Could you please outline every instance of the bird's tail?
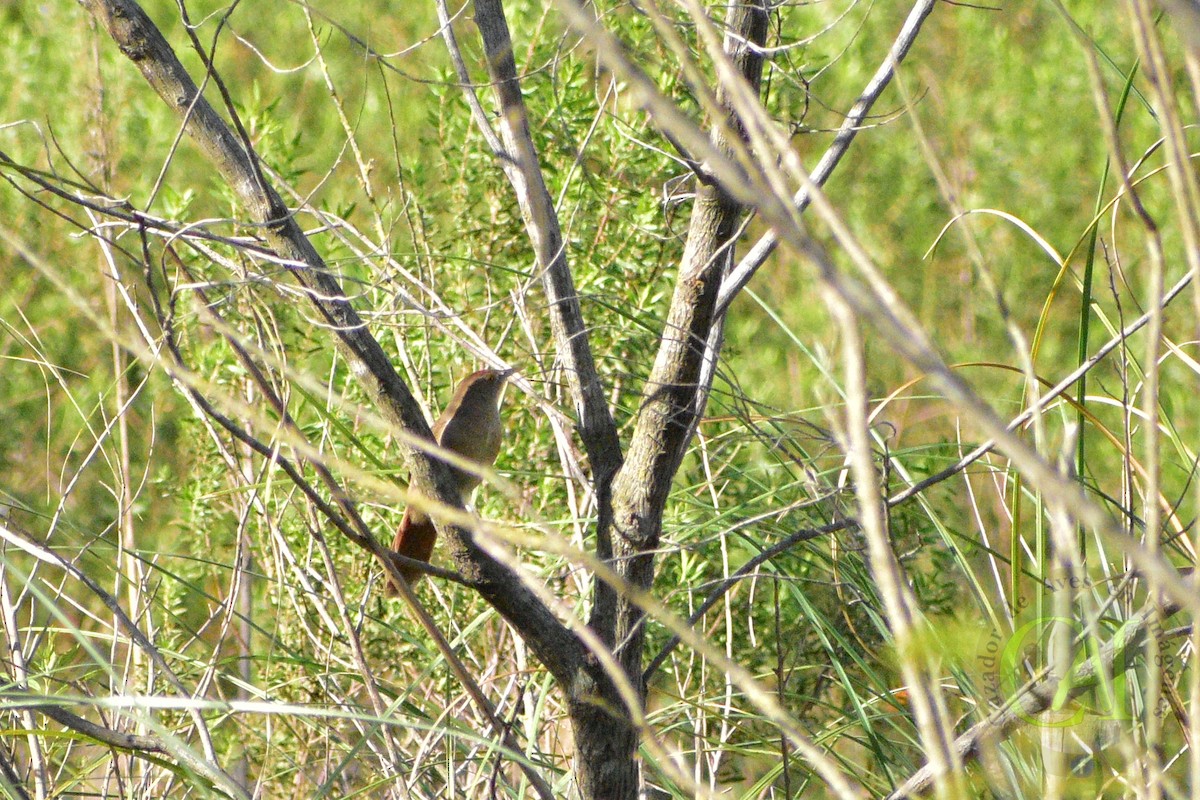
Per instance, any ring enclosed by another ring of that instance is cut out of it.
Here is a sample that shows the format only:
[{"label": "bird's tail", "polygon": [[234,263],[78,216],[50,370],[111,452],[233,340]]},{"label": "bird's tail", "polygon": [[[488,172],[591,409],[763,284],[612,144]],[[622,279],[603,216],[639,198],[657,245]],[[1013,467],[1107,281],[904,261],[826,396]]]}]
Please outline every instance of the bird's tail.
[{"label": "bird's tail", "polygon": [[[432,520],[426,515],[409,507],[406,511],[394,538],[392,549],[401,555],[428,563],[431,557],[437,537],[437,533]],[[418,570],[401,567],[400,572],[411,587],[425,574]],[[389,579],[385,591],[387,597],[397,597],[398,590],[394,583]]]}]

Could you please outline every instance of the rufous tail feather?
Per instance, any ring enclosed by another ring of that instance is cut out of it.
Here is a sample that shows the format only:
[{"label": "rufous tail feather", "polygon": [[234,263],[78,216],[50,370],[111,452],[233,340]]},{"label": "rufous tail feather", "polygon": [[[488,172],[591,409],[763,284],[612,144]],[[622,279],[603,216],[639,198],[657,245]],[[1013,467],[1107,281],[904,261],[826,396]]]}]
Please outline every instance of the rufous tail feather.
[{"label": "rufous tail feather", "polygon": [[[429,563],[437,537],[437,533],[431,518],[408,507],[398,528],[391,548],[403,556]],[[417,569],[400,567],[400,571],[411,587],[425,574]],[[397,587],[389,579],[386,589],[386,596],[393,597],[399,593]]]}]

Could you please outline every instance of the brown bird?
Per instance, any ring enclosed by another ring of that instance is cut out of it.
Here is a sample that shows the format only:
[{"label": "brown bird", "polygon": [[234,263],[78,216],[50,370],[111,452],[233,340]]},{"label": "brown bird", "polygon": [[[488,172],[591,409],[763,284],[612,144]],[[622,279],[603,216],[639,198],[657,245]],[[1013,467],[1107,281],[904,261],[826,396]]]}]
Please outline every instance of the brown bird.
[{"label": "brown bird", "polygon": [[[472,373],[459,384],[451,401],[433,426],[432,433],[440,446],[484,467],[492,466],[499,452],[503,432],[499,412],[500,397],[506,381],[513,371],[486,369]],[[406,510],[395,536],[392,549],[402,555],[429,563],[438,534],[432,521],[426,514],[409,506]],[[461,501],[465,504],[480,480],[476,475],[451,467]],[[413,584],[424,575],[419,570],[400,567],[401,573],[409,584]],[[398,590],[390,581],[387,586],[387,596],[395,596]]]}]

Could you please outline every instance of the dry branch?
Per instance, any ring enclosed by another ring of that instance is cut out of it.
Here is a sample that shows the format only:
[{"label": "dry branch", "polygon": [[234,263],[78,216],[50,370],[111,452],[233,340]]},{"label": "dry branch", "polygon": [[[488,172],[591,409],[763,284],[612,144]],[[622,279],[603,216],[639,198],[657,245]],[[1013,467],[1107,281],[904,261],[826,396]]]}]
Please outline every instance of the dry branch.
[{"label": "dry branch", "polygon": [[[811,179],[816,186],[824,186],[866,121],[871,109],[890,83],[897,69],[913,46],[924,22],[935,6],[937,0],[920,0],[915,3],[891,48],[887,56],[848,113],[833,141],[812,170]],[[778,245],[780,239],[773,229],[761,237],[729,274],[721,286],[717,314],[723,314],[737,294],[744,288]],[[792,199],[799,211],[804,210],[811,200],[807,188],[801,188]]]},{"label": "dry branch", "polygon": [[[383,350],[367,328],[275,189],[269,184],[249,143],[240,140],[203,96],[156,26],[133,0],[81,0],[164,101],[182,118],[183,126],[248,209],[253,222],[260,226],[266,240],[284,261],[337,338],[338,347],[350,363],[352,373],[384,416],[404,434],[397,442],[415,484],[436,501],[449,507],[461,507],[448,467],[434,459],[414,443],[432,438],[422,411]],[[561,680],[570,678],[583,652],[578,642],[542,603],[524,589],[509,569],[482,552],[468,531],[455,526],[441,525],[462,573],[481,594],[521,631],[538,657]],[[396,570],[385,549],[372,540],[372,554],[392,572]]]},{"label": "dry branch", "polygon": [[[646,590],[653,583],[654,553],[658,545],[666,500],[703,408],[697,404],[705,346],[709,337],[718,290],[728,262],[742,209],[737,201],[717,185],[700,185],[694,202],[687,240],[655,363],[642,393],[638,417],[626,459],[613,480],[611,521],[615,572],[635,587]],[[637,789],[637,772],[631,758],[637,735],[632,725],[616,731],[605,715],[587,706],[574,706],[571,714],[581,754],[580,784],[587,796],[632,797]],[[644,637],[644,610],[630,598],[605,589],[598,592],[590,625],[612,646],[625,673],[640,684]],[[744,82],[757,95],[762,71],[761,47],[766,39],[768,17],[766,5],[758,1],[731,5],[725,46]],[[734,146],[721,129],[731,129],[735,138],[745,136],[727,98],[737,87],[721,83],[716,94],[721,114],[712,134],[712,148],[728,154]],[[609,734],[602,739],[597,733],[607,728]]]},{"label": "dry branch", "polygon": [[482,40],[499,112],[497,119],[504,150],[495,154],[516,195],[526,229],[534,248],[548,302],[552,328],[578,415],[577,427],[590,460],[598,492],[605,492],[609,479],[621,463],[621,452],[616,430],[597,373],[556,210],[543,178],[517,74],[510,33],[500,0],[475,0],[475,18]]}]

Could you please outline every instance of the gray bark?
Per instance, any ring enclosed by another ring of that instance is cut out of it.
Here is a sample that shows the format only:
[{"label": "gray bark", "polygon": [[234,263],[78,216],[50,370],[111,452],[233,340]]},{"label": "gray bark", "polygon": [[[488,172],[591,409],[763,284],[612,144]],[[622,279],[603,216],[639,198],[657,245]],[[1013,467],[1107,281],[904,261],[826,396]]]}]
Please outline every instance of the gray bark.
[{"label": "gray bark", "polygon": [[[641,408],[626,459],[614,478],[612,493],[613,560],[611,564],[617,574],[639,589],[651,587],[665,503],[704,405],[697,402],[705,348],[713,322],[716,302],[742,207],[716,184],[698,186],[682,262],[655,364],[642,395]],[[579,780],[584,799],[633,800],[639,785],[636,751],[639,736],[628,715],[613,715],[610,693],[601,691],[604,706],[571,704],[571,716],[578,748]],[[644,612],[627,597],[613,593],[598,595],[590,625],[613,647],[619,664],[644,700],[646,690],[641,678],[644,638]],[[727,22],[726,48],[741,76],[758,92],[763,57],[745,42],[763,45],[767,31],[767,6],[759,0],[732,6]],[[712,142],[718,149],[729,151],[721,124],[715,124]],[[742,135],[735,115],[728,109],[728,128]],[[728,100],[723,86],[716,93],[723,106]]]},{"label": "gray bark", "polygon": [[[347,299],[339,283],[299,227],[276,190],[267,181],[252,150],[236,134],[202,95],[156,26],[133,0],[80,0],[171,109],[183,117],[185,129],[249,210],[252,220],[260,225],[265,239],[286,264],[335,335],[337,345],[351,365],[351,371],[386,419],[412,437],[432,438],[421,409],[386,354]],[[522,633],[537,656],[561,682],[568,683],[584,653],[581,644],[540,600],[506,567],[477,547],[470,533],[454,526],[439,524],[439,531],[448,538],[459,568],[469,582]],[[446,505],[462,507],[450,469],[411,443],[411,438],[398,439],[400,453],[422,493]],[[389,572],[396,573],[396,567],[381,544],[366,543]]]}]

